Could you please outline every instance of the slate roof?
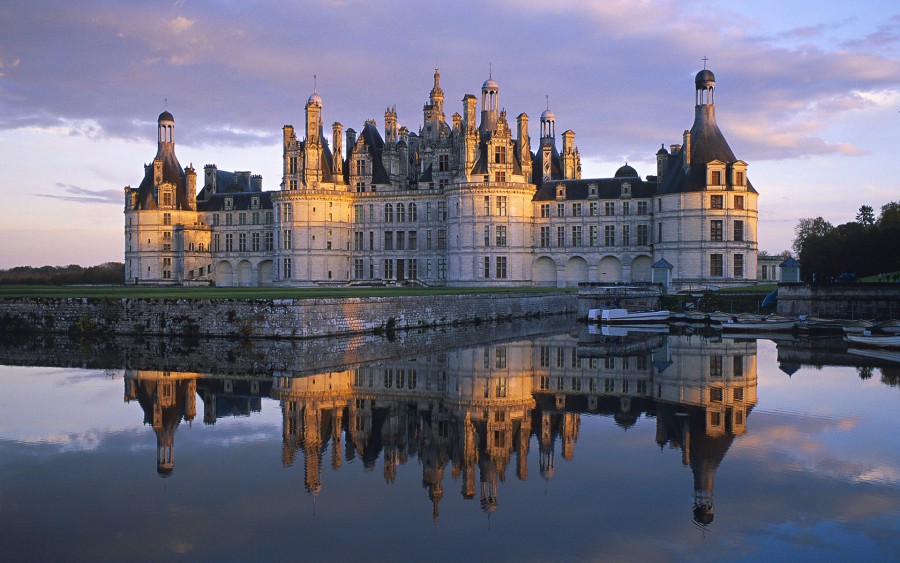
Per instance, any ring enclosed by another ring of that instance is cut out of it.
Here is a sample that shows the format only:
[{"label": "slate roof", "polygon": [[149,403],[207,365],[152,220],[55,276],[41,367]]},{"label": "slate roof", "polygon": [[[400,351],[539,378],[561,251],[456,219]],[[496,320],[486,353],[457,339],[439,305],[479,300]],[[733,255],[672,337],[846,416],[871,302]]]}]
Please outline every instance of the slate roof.
[{"label": "slate roof", "polygon": [[372,159],[372,184],[390,184],[390,177],[384,166],[382,158],[384,143],[376,125],[367,121],[360,135],[363,139],[369,153]]},{"label": "slate roof", "polygon": [[[543,182],[543,155],[542,146],[539,146],[537,152],[533,154],[532,163],[532,182],[537,186],[539,191]],[[554,142],[552,146],[551,159],[551,178],[555,181],[563,177],[560,155]]]},{"label": "slate roof", "polygon": [[[707,163],[716,160],[725,162],[727,166],[726,170],[730,171],[732,165],[737,159],[717,125],[713,105],[696,106],[695,120],[690,133],[690,165],[686,171],[683,165],[683,156],[681,152],[669,156],[667,172],[661,183],[659,194],[702,191],[706,188]],[[757,193],[748,180],[747,191]],[[732,190],[730,183],[725,190]],[[730,179],[731,173],[725,176]]]},{"label": "slate roof", "polygon": [[197,201],[198,211],[212,212],[217,211],[225,211],[225,199],[230,197],[233,201],[233,207],[228,210],[245,211],[251,210],[251,197],[260,197],[259,207],[252,211],[261,210],[273,210],[272,198],[272,191],[266,191],[256,192],[246,191],[235,193],[218,193],[211,195],[207,200]]},{"label": "slate roof", "polygon": [[[176,209],[189,209],[185,191],[185,173],[173,151],[160,149],[156,158],[162,158],[162,183],[171,183],[175,185],[176,203]],[[138,188],[134,210],[152,210],[158,208],[158,195],[156,185],[154,181],[154,172],[152,163],[146,167],[144,176]]]},{"label": "slate roof", "polygon": [[638,177],[626,178],[621,177],[617,178],[586,179],[570,180],[551,180],[542,184],[533,198],[534,201],[556,201],[556,186],[565,186],[565,200],[588,200],[590,185],[596,185],[598,189],[598,199],[613,199],[621,197],[623,183],[628,182],[631,187],[631,197],[636,199],[653,197],[657,183],[643,180]]}]

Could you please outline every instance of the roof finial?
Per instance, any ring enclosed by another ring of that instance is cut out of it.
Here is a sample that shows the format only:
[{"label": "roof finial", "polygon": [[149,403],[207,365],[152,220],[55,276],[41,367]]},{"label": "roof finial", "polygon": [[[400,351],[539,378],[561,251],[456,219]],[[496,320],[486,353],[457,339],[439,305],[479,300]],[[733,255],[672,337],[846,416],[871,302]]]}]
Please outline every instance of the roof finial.
[{"label": "roof finial", "polygon": [[314,74],[314,93],[317,93],[317,76],[318,75]]},{"label": "roof finial", "polygon": [[492,62],[489,62],[489,79],[492,79]]},{"label": "roof finial", "polygon": [[546,108],[549,112],[549,94],[547,94],[545,95],[546,103]]},{"label": "roof finial", "polygon": [[164,100],[164,108],[167,112],[167,96]]},{"label": "roof finial", "polygon": [[704,64],[704,69],[705,71],[707,67],[707,63],[708,59],[705,55],[702,60],[703,60]]}]

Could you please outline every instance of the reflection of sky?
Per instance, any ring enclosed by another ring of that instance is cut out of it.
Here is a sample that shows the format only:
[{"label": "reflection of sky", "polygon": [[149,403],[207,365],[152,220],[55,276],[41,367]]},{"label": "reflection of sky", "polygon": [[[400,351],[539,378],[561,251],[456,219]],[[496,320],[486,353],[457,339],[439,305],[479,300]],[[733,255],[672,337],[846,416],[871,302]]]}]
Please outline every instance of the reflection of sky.
[{"label": "reflection of sky", "polygon": [[[136,400],[129,404],[124,401],[124,387],[121,370],[83,370],[71,368],[0,366],[0,402],[0,439],[28,443],[51,443],[64,450],[95,449],[106,434],[143,428],[143,417]],[[254,427],[281,427],[281,415],[276,403],[264,400],[262,412],[241,420],[225,419],[217,421],[217,426],[238,423],[250,433]],[[215,442],[223,439],[211,434],[207,439]],[[230,439],[242,440],[247,438],[238,436]],[[148,442],[146,447],[156,447],[153,443]]]},{"label": "reflection of sky", "polygon": [[[432,522],[432,507],[422,483],[422,465],[415,457],[398,467],[395,483],[386,486],[380,459],[373,471],[365,471],[359,459],[345,460],[339,471],[330,468],[331,451],[322,453],[322,490],[315,498],[305,493],[302,455],[287,469],[281,465],[281,412],[277,401],[263,400],[262,412],[243,418],[220,419],[214,426],[180,424],[175,436],[176,466],[172,477],[162,480],[155,474],[155,437],[136,401],[125,405],[120,372],[114,380],[101,371],[0,367],[0,527],[4,532],[0,555],[45,559],[168,559],[179,554],[205,559],[235,559],[265,555],[296,559],[529,559],[705,560],[748,559],[896,560],[900,555],[896,535],[900,527],[897,432],[899,391],[873,380],[860,381],[853,368],[803,368],[791,377],[778,370],[774,345],[760,340],[758,351],[759,402],[747,420],[747,434],[734,440],[715,477],[715,521],[703,532],[691,520],[693,477],[677,449],[656,446],[656,419],[643,416],[626,432],[611,417],[583,415],[572,461],[564,461],[557,442],[554,479],[546,481],[539,476],[537,443],[532,437],[526,481],[518,481],[511,466],[499,488],[497,511],[488,518],[475,499],[464,500],[448,466],[445,470],[439,520]],[[88,447],[60,446],[63,437],[93,435]]]}]

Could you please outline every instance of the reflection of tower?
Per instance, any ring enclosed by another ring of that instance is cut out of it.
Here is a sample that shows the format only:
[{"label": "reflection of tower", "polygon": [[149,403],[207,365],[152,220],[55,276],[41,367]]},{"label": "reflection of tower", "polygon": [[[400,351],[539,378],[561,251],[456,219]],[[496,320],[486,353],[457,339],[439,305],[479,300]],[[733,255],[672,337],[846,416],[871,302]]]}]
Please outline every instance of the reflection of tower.
[{"label": "reflection of tower", "polygon": [[554,441],[552,431],[552,414],[544,412],[541,414],[540,425],[541,431],[539,445],[539,456],[540,474],[547,482],[553,477],[554,471]]},{"label": "reflection of tower", "polygon": [[162,477],[167,477],[174,471],[174,436],[181,419],[191,423],[196,414],[196,373],[187,373],[125,370],[125,399],[127,403],[136,398],[144,411],[144,424],[150,423],[157,437],[157,472]]},{"label": "reflection of tower", "polygon": [[462,445],[463,461],[462,467],[463,479],[462,493],[464,498],[469,499],[474,497],[475,491],[475,463],[477,459],[477,453],[475,429],[471,419],[471,413],[467,411],[463,422],[462,437],[463,447]]}]

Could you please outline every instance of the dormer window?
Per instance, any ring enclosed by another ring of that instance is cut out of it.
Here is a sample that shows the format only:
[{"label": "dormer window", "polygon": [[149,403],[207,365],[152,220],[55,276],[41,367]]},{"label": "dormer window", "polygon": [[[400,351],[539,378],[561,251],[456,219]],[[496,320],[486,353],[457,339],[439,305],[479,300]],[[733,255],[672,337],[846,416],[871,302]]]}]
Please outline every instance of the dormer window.
[{"label": "dormer window", "polygon": [[226,210],[232,210],[234,207],[234,202],[233,198],[229,197],[226,197],[224,201],[224,206]]},{"label": "dormer window", "polygon": [[565,187],[561,185],[558,185],[556,189],[556,197],[559,199],[565,198]]},{"label": "dormer window", "polygon": [[630,197],[631,195],[631,184],[628,182],[623,182],[621,185],[621,196],[624,197]]},{"label": "dormer window", "polygon": [[711,171],[710,182],[711,185],[721,185],[721,178],[722,174],[721,171],[715,170]]},{"label": "dormer window", "polygon": [[590,198],[594,198],[598,197],[598,186],[595,184],[590,184],[589,187],[589,196]]},{"label": "dormer window", "polygon": [[259,209],[260,202],[260,198],[254,195],[251,199],[251,208],[254,209]]}]

